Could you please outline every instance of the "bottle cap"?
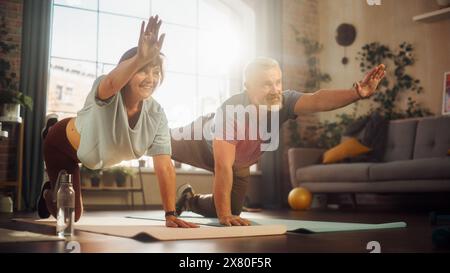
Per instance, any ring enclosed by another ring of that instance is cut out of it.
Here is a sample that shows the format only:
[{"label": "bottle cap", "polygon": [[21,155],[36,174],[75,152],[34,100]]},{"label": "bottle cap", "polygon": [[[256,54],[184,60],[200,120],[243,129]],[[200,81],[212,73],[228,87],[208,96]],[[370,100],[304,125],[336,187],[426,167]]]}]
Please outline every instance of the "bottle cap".
[{"label": "bottle cap", "polygon": [[61,174],[60,183],[67,183],[71,184],[72,182],[72,175],[67,173],[63,173]]}]

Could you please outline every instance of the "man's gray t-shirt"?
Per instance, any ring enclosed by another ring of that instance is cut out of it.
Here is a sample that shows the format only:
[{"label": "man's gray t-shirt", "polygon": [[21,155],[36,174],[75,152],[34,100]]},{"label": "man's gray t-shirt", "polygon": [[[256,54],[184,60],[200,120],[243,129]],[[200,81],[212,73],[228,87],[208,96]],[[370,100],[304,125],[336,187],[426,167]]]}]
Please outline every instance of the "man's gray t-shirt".
[{"label": "man's gray t-shirt", "polygon": [[[258,161],[264,151],[261,149],[261,145],[267,142],[260,139],[259,134],[256,139],[252,138],[249,138],[249,128],[250,122],[248,118],[245,122],[245,138],[243,139],[237,137],[238,131],[243,129],[238,127],[234,122],[236,116],[230,116],[226,110],[227,106],[241,106],[246,107],[252,104],[251,103],[248,95],[245,91],[231,97],[222,104],[215,113],[214,121],[206,128],[206,141],[211,151],[212,151],[212,139],[223,139],[236,146],[235,160],[234,165],[237,167],[247,167],[252,165]],[[266,117],[269,131],[275,132],[275,137],[280,138],[278,133],[283,123],[288,120],[298,118],[294,111],[295,105],[303,94],[301,92],[290,90],[282,92],[283,107],[278,112],[278,117],[277,128],[271,128],[271,117],[272,113],[270,111]],[[220,129],[216,129],[218,122],[222,122],[224,128],[226,128],[226,137],[223,133],[223,129],[219,134]],[[270,139],[271,142],[280,140]],[[232,124],[232,129],[227,125]]]}]

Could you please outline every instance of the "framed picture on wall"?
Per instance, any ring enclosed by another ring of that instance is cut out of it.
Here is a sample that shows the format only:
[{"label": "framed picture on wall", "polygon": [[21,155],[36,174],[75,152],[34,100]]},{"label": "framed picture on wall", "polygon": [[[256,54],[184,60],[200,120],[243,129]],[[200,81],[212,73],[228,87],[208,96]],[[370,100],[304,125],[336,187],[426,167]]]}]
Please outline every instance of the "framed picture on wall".
[{"label": "framed picture on wall", "polygon": [[446,115],[450,115],[450,72],[445,73],[445,74],[443,94],[443,114]]}]

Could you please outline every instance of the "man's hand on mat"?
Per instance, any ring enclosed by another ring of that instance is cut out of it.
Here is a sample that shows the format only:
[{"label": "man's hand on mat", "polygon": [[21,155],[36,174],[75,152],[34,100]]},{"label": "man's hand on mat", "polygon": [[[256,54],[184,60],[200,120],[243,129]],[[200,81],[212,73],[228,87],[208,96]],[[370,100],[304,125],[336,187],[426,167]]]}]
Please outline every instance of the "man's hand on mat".
[{"label": "man's hand on mat", "polygon": [[167,227],[176,228],[198,228],[199,226],[193,223],[187,222],[180,219],[174,216],[167,216],[166,219],[166,225]]},{"label": "man's hand on mat", "polygon": [[155,57],[159,56],[161,48],[162,48],[165,36],[165,34],[161,34],[159,37],[159,32],[162,22],[158,16],[150,17],[149,21],[146,27],[144,20],[141,25],[141,29],[140,34],[138,45],[138,51],[137,56],[139,61],[142,61],[143,65],[145,65],[152,61]]},{"label": "man's hand on mat", "polygon": [[369,72],[362,81],[356,83],[356,87],[361,96],[365,98],[372,96],[375,92],[378,86],[381,81],[385,76],[386,73],[385,68],[386,68],[384,64],[380,64]]},{"label": "man's hand on mat", "polygon": [[221,224],[227,226],[250,226],[251,224],[249,220],[242,218],[238,216],[232,215],[228,215],[230,216],[223,216],[218,218],[220,223]]}]

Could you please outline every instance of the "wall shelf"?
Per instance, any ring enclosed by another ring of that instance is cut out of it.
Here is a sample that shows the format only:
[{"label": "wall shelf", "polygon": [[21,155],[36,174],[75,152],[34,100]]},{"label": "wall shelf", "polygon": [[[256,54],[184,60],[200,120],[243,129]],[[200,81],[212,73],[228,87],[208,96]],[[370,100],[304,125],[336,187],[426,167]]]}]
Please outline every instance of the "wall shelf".
[{"label": "wall shelf", "polygon": [[0,181],[0,188],[4,189],[14,188],[15,194],[14,204],[16,211],[22,211],[22,189],[23,183],[22,179],[23,179],[22,175],[23,167],[23,152],[24,130],[24,124],[22,118],[19,117],[15,118],[5,117],[1,116],[0,119],[4,126],[7,123],[18,124],[18,132],[14,135],[12,134],[8,137],[15,138],[17,142],[17,148],[15,152],[16,154],[16,163],[17,169],[16,181]]},{"label": "wall shelf", "polygon": [[100,187],[84,186],[84,184],[81,188],[81,191],[86,192],[103,192],[107,193],[120,192],[124,193],[131,194],[131,206],[135,208],[135,202],[134,193],[139,193],[139,191],[142,195],[142,201],[144,206],[146,206],[146,203],[144,190],[141,166],[139,166],[138,169],[138,174],[140,185],[140,187],[135,187],[134,185],[134,181],[133,177],[130,177],[130,186],[125,186],[121,187],[117,186],[98,186]]},{"label": "wall shelf", "polygon": [[419,15],[413,17],[413,21],[418,22],[423,22],[425,23],[438,21],[448,19],[450,19],[450,7],[449,7],[447,8],[446,8],[434,11]]}]

